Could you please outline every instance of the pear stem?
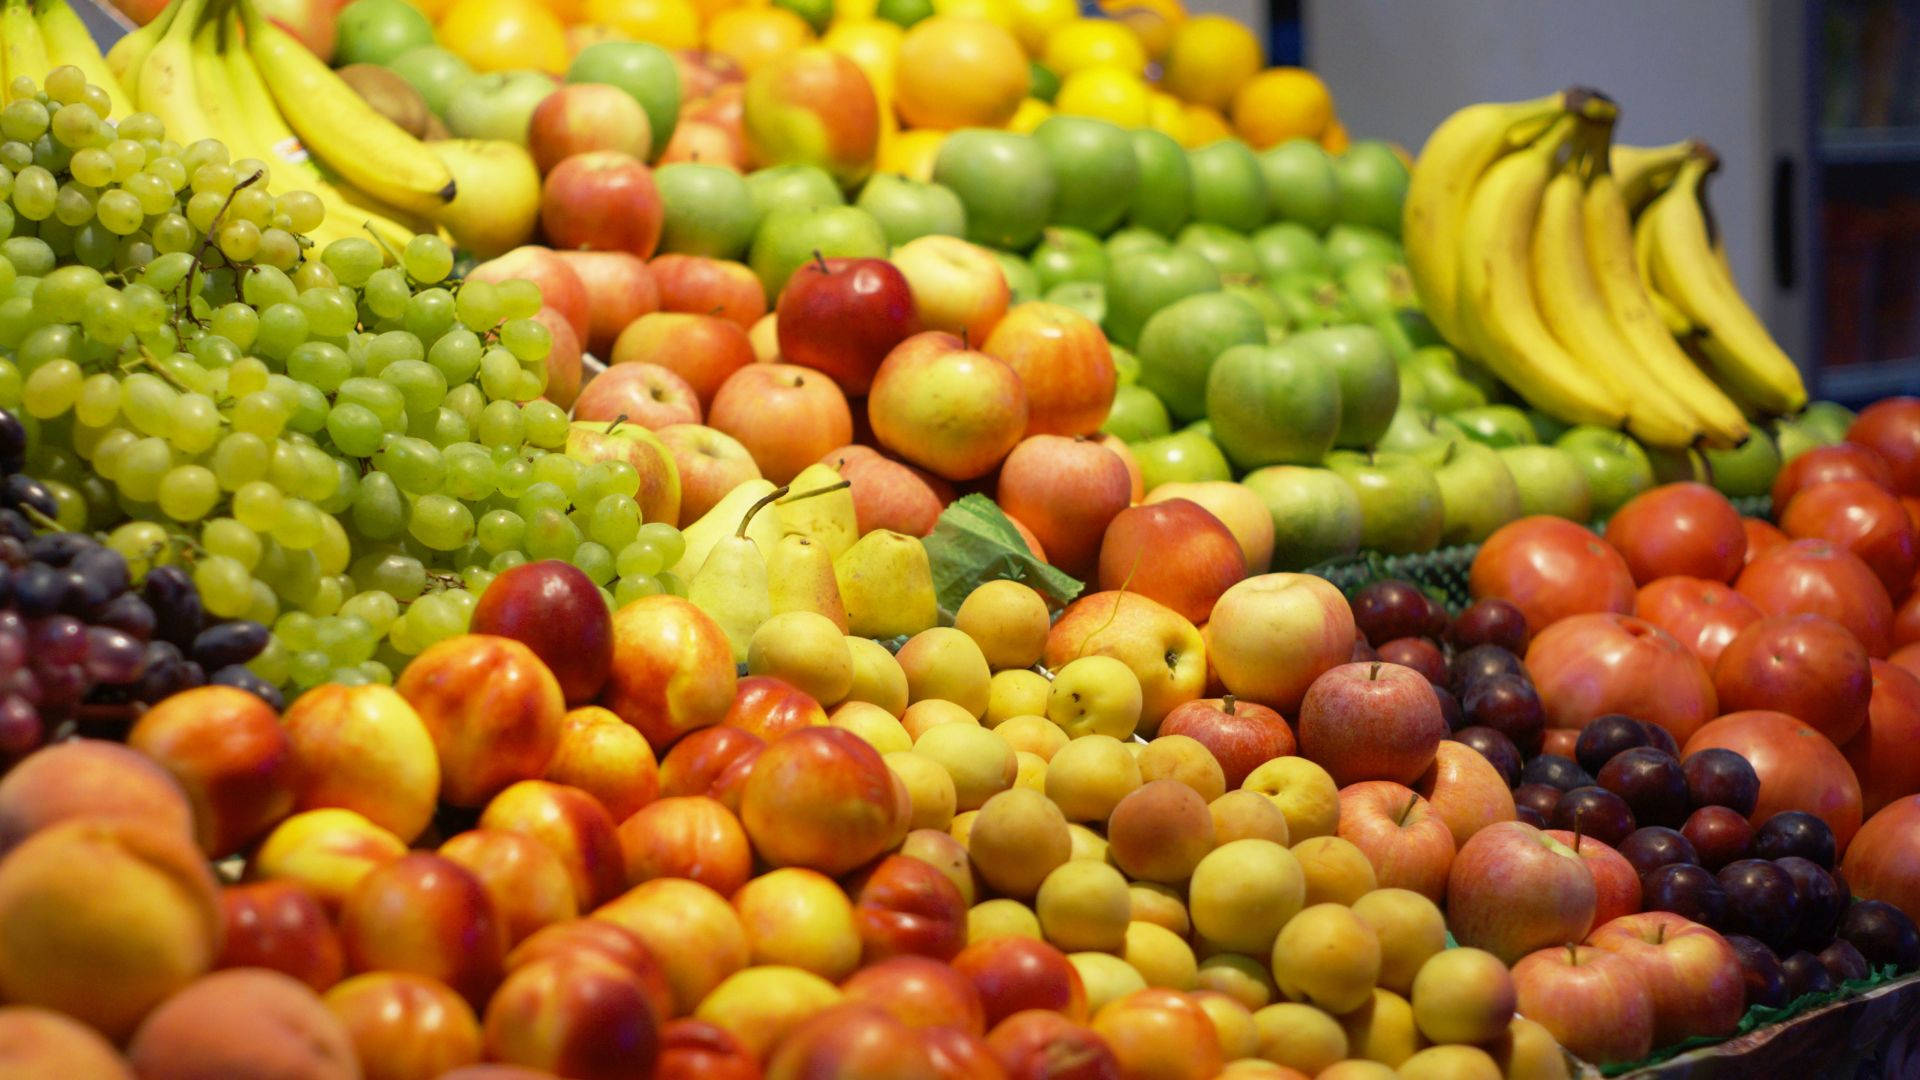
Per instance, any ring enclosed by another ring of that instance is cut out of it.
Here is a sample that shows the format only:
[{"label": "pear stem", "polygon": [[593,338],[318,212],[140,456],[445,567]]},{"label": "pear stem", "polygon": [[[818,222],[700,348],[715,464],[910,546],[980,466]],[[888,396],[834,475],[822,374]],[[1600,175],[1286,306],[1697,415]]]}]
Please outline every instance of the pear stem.
[{"label": "pear stem", "polygon": [[851,487],[851,480],[842,480],[837,483],[803,492],[792,494],[778,500],[781,505],[797,502]]},{"label": "pear stem", "polygon": [[615,420],[611,422],[606,430],[606,434],[610,434],[622,423],[627,421],[630,417],[625,413],[621,413],[616,416]]},{"label": "pear stem", "polygon": [[788,492],[789,488],[783,485],[763,496],[759,499],[746,511],[736,532],[736,538],[745,538],[747,530],[752,519],[760,510],[777,501]]}]

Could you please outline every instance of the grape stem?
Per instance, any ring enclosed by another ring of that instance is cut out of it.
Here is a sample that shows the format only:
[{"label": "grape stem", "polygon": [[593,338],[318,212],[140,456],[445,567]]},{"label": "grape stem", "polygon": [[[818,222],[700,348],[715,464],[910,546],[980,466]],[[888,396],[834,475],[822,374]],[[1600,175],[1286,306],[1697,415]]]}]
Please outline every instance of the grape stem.
[{"label": "grape stem", "polygon": [[185,302],[177,307],[197,328],[203,325],[197,316],[193,315],[191,300],[194,294],[194,284],[196,276],[206,270],[206,258],[221,221],[239,192],[263,179],[265,175],[264,169],[257,169],[247,177],[239,181],[227,194],[221,206],[209,223],[188,274],[183,281]]}]

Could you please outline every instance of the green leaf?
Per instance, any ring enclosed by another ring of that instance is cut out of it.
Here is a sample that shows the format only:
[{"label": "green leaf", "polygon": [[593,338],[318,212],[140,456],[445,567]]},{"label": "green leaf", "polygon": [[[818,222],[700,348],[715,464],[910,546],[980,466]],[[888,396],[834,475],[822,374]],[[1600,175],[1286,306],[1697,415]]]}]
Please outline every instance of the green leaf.
[{"label": "green leaf", "polygon": [[1083,592],[1084,584],[1040,560],[1028,550],[1020,534],[995,503],[983,495],[975,494],[959,499],[943,511],[932,534],[924,538],[940,608],[948,612],[956,611],[969,593],[986,582],[1003,579],[1024,582],[1042,595],[1052,607],[1062,607]]}]

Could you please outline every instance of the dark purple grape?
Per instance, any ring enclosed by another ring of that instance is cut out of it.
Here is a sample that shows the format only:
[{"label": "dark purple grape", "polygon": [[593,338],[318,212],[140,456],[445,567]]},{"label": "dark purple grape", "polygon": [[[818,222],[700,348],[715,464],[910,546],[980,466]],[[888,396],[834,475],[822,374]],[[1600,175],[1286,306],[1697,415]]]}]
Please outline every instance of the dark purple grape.
[{"label": "dark purple grape", "polygon": [[37,535],[25,545],[29,558],[57,567],[66,568],[82,551],[99,546],[92,538],[83,533],[69,532],[55,532]]},{"label": "dark purple grape", "polygon": [[[35,535],[32,525],[19,511],[9,508],[0,508],[0,536],[19,544],[23,544]],[[13,565],[18,565],[19,560],[9,560]]]},{"label": "dark purple grape", "polygon": [[95,613],[116,595],[99,579],[70,567],[63,571],[66,581],[66,590],[62,601],[61,610],[69,614],[85,618]]},{"label": "dark purple grape", "polygon": [[208,680],[211,684],[232,686],[249,692],[262,699],[277,712],[284,709],[284,699],[278,690],[250,670],[240,665],[233,665],[214,671]]},{"label": "dark purple grape", "polygon": [[0,409],[0,471],[11,472],[16,471],[22,466],[27,448],[27,437],[24,425],[12,412]]},{"label": "dark purple grape", "polygon": [[1351,607],[1356,627],[1375,645],[1407,636],[1424,636],[1432,630],[1434,604],[1416,584],[1402,580],[1391,579],[1371,583],[1354,594]]},{"label": "dark purple grape", "polygon": [[58,514],[58,504],[44,486],[37,480],[17,472],[6,476],[0,483],[0,505],[10,508],[28,507],[51,519]]},{"label": "dark purple grape", "polygon": [[[0,530],[0,563],[17,570],[32,560],[26,554],[25,541],[12,535]],[[14,512],[0,509],[0,522],[4,521],[5,516]]]},{"label": "dark purple grape", "polygon": [[31,660],[38,666],[64,665],[81,663],[86,659],[88,646],[84,624],[69,615],[50,615],[32,624],[30,634]]},{"label": "dark purple grape", "polygon": [[87,629],[86,634],[89,649],[85,668],[94,681],[107,684],[125,684],[137,680],[144,670],[145,644],[130,635],[113,628],[96,626]]},{"label": "dark purple grape", "polygon": [[181,688],[179,677],[183,659],[179,649],[168,640],[148,641],[144,651],[142,674],[130,690],[135,700],[150,703],[158,702]]},{"label": "dark purple grape", "polygon": [[37,709],[30,703],[15,695],[8,695],[0,699],[0,757],[15,759],[37,748],[45,739],[45,726]]},{"label": "dark purple grape", "polygon": [[1891,964],[1902,974],[1920,967],[1920,930],[1902,910],[1883,901],[1859,899],[1850,906],[1840,920],[1838,935],[1856,945],[1874,969]]},{"label": "dark purple grape", "polygon": [[1495,597],[1484,597],[1470,604],[1453,622],[1449,635],[1454,645],[1463,649],[1483,644],[1496,645],[1517,654],[1524,652],[1529,640],[1528,626],[1523,612],[1509,601]]},{"label": "dark purple grape", "polygon": [[30,618],[50,614],[61,609],[67,590],[67,578],[64,571],[39,563],[30,563],[16,574],[13,581],[14,605],[21,613]]},{"label": "dark purple grape", "polygon": [[36,667],[34,674],[40,689],[39,704],[43,711],[52,712],[63,711],[79,704],[83,701],[90,682],[82,665],[77,663]]},{"label": "dark purple grape", "polygon": [[206,669],[215,670],[236,664],[244,664],[257,656],[268,644],[270,637],[268,629],[259,623],[246,620],[235,620],[210,627],[197,635],[188,651],[189,655]]},{"label": "dark purple grape", "polygon": [[1749,936],[1737,934],[1726,934],[1725,939],[1734,952],[1742,968],[1745,986],[1745,1002],[1748,1007],[1756,1006],[1779,1007],[1789,1000],[1779,959],[1765,944]]},{"label": "dark purple grape", "polygon": [[1754,858],[1779,859],[1786,856],[1800,856],[1830,871],[1835,865],[1836,841],[1832,830],[1823,819],[1803,811],[1784,811],[1775,814],[1760,825],[1753,838],[1751,848]]},{"label": "dark purple grape", "polygon": [[151,607],[156,620],[155,633],[159,639],[186,649],[203,627],[205,617],[200,598],[187,573],[178,566],[156,566],[147,573],[142,590],[143,596]]},{"label": "dark purple grape", "polygon": [[1643,721],[1648,731],[1650,739],[1650,745],[1657,749],[1661,750],[1677,759],[1680,752],[1679,746],[1672,732],[1660,725],[1655,723]]},{"label": "dark purple grape", "polygon": [[1542,819],[1542,826],[1553,819],[1554,814],[1563,795],[1560,789],[1546,784],[1534,783],[1521,783],[1515,788],[1513,793],[1517,809],[1530,809]]},{"label": "dark purple grape", "polygon": [[1549,828],[1550,820],[1532,806],[1516,804],[1515,810],[1516,820],[1542,830]]},{"label": "dark purple grape", "polygon": [[100,546],[95,546],[75,556],[70,568],[95,582],[97,588],[104,590],[109,600],[129,590],[131,582],[128,566],[123,556],[113,550]]},{"label": "dark purple grape", "polygon": [[1555,787],[1564,792],[1593,784],[1594,780],[1573,759],[1551,754],[1541,754],[1526,762],[1521,774],[1521,783],[1540,783]]},{"label": "dark purple grape", "polygon": [[190,689],[206,685],[208,681],[205,671],[199,663],[190,660],[180,663],[179,680],[183,689]]},{"label": "dark purple grape", "polygon": [[1647,725],[1632,717],[1617,713],[1596,717],[1583,727],[1576,743],[1574,757],[1590,773],[1597,775],[1606,764],[1619,754],[1631,749],[1651,745],[1651,736]]},{"label": "dark purple grape", "polygon": [[1475,645],[1455,655],[1450,667],[1451,681],[1464,698],[1473,684],[1483,679],[1501,675],[1514,675],[1527,678],[1528,674],[1524,664],[1515,653],[1499,645]]},{"label": "dark purple grape", "polygon": [[1792,954],[1781,961],[1781,968],[1786,988],[1786,998],[1790,1001],[1811,993],[1822,993],[1832,990],[1835,985],[1833,978],[1818,956],[1810,952],[1800,951]]},{"label": "dark purple grape", "polygon": [[151,637],[155,626],[155,617],[151,607],[136,593],[127,592],[115,597],[95,614],[92,621],[95,625],[111,627],[144,642]]}]

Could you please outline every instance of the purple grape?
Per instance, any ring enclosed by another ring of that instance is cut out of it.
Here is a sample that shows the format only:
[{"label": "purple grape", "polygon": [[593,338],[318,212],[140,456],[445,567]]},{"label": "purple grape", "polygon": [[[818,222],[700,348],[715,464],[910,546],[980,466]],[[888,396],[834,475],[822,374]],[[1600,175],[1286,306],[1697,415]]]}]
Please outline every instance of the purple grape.
[{"label": "purple grape", "polygon": [[111,600],[95,614],[93,621],[95,625],[113,628],[144,642],[152,636],[156,620],[152,609],[137,593],[123,592]]},{"label": "purple grape", "polygon": [[25,427],[11,411],[0,410],[0,471],[13,472],[22,467],[27,447],[27,437]]},{"label": "purple grape", "polygon": [[130,585],[129,569],[124,558],[117,552],[101,546],[94,545],[77,554],[71,564],[71,569],[92,579],[107,592],[109,598],[126,592]]},{"label": "purple grape", "polygon": [[143,673],[145,659],[145,645],[137,639],[121,631],[107,627],[89,627],[85,633],[89,649],[85,668],[95,681],[108,684],[121,684],[133,682]]},{"label": "purple grape", "polygon": [[156,619],[155,632],[160,639],[181,648],[187,647],[204,626],[205,614],[198,593],[185,571],[176,566],[162,566],[151,569],[145,579],[142,592]]},{"label": "purple grape", "polygon": [[50,519],[58,515],[58,504],[44,486],[37,480],[20,473],[12,473],[0,482],[0,504],[10,508],[29,507]]},{"label": "purple grape", "polygon": [[68,615],[52,615],[37,621],[31,631],[32,659],[36,666],[52,666],[78,664],[86,660],[88,645],[84,624]]},{"label": "purple grape", "polygon": [[36,708],[30,703],[16,695],[8,695],[0,699],[0,756],[9,759],[17,758],[37,748],[45,738],[45,727]]},{"label": "purple grape", "polygon": [[[0,536],[17,544],[23,544],[35,535],[31,524],[19,511],[9,508],[0,509]],[[9,559],[10,564],[17,565],[24,560],[16,559]]]},{"label": "purple grape", "polygon": [[56,532],[37,535],[26,544],[27,554],[34,560],[65,569],[81,552],[98,546],[92,538],[82,533],[68,532]]},{"label": "purple grape", "polygon": [[26,617],[36,617],[53,613],[62,607],[67,590],[67,577],[65,572],[42,563],[30,563],[15,575],[13,585],[15,607]]},{"label": "purple grape", "polygon": [[209,682],[213,684],[231,686],[247,691],[262,699],[277,712],[285,708],[284,699],[278,690],[250,670],[240,665],[231,665],[212,672]]},{"label": "purple grape", "polygon": [[217,670],[235,664],[244,664],[260,654],[268,644],[269,632],[265,626],[248,620],[236,620],[219,624],[202,631],[193,641],[188,654],[205,668]]},{"label": "purple grape", "polygon": [[63,711],[81,703],[90,684],[84,668],[79,662],[39,668],[34,672],[40,688],[40,707],[47,711]]}]

